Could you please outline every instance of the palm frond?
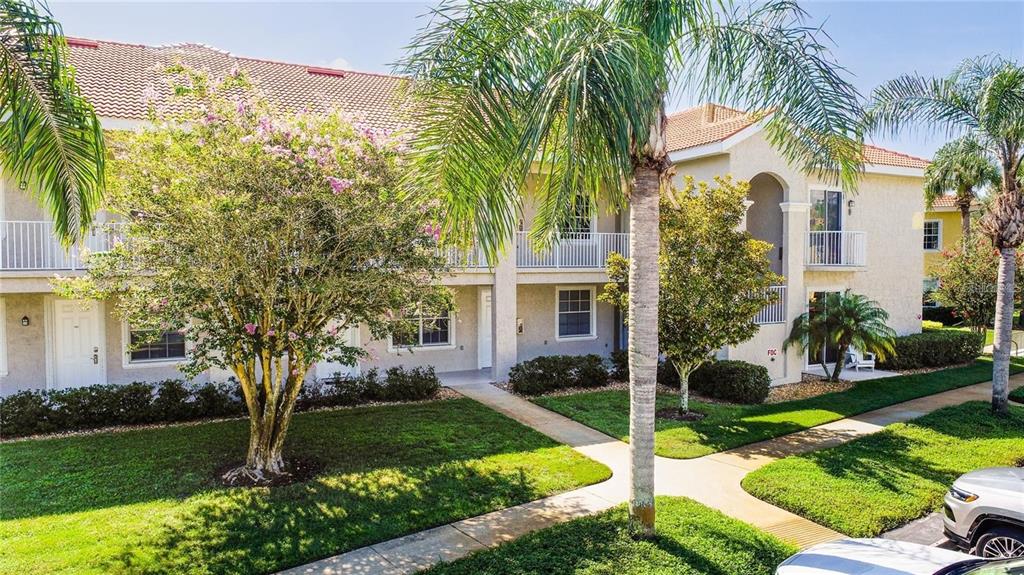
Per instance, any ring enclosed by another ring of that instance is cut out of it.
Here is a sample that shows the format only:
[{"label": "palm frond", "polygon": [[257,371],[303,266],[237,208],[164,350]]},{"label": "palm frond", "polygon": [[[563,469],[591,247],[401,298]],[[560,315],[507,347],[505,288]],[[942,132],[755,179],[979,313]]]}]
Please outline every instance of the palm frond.
[{"label": "palm frond", "polygon": [[73,70],[68,62],[67,47],[60,27],[45,8],[18,0],[0,0],[0,68],[2,72],[0,83],[0,148],[3,166],[17,179],[32,187],[38,199],[49,211],[55,223],[55,231],[65,243],[71,243],[88,227],[101,200],[104,181],[104,147],[102,130],[93,110],[76,85]]},{"label": "palm frond", "polygon": [[840,181],[847,189],[854,189],[862,167],[862,115],[856,90],[845,77],[845,70],[835,62],[822,38],[828,38],[820,29],[802,25],[804,14],[794,1],[778,0],[760,5],[748,12],[712,10],[699,13],[700,17],[680,39],[680,60],[687,66],[680,80],[683,89],[709,99],[768,114],[765,127],[770,143],[788,160],[825,178]]},{"label": "palm frond", "polygon": [[401,69],[412,77],[411,94],[419,128],[412,152],[413,183],[418,189],[436,190],[448,208],[444,234],[465,242],[474,232],[488,252],[498,251],[518,227],[524,183],[531,171],[537,173],[538,211],[533,231],[538,239],[550,239],[579,196],[620,206],[624,200],[623,183],[631,180],[635,143],[646,139],[664,80],[664,64],[642,34],[609,21],[602,8],[563,0],[475,0],[446,3],[434,11],[431,22],[416,39]]},{"label": "palm frond", "polygon": [[969,202],[975,199],[979,190],[984,187],[997,188],[1001,180],[1000,173],[987,151],[977,140],[970,136],[966,136],[943,145],[935,154],[932,161],[925,170],[925,180],[924,189],[927,209],[931,209],[933,202],[938,198],[951,191],[956,193],[959,201]]}]

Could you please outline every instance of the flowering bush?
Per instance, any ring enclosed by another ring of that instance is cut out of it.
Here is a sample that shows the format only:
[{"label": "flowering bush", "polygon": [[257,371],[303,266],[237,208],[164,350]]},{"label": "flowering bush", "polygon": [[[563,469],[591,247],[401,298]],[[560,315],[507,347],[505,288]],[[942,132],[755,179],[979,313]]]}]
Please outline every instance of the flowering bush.
[{"label": "flowering bush", "polygon": [[187,375],[215,366],[233,371],[254,424],[247,462],[238,475],[257,483],[284,470],[281,454],[285,433],[308,370],[319,360],[353,363],[364,351],[349,345],[344,336],[349,326],[366,325],[376,338],[407,327],[401,319],[391,320],[391,311],[418,308],[438,309],[450,306],[450,294],[437,283],[444,266],[436,248],[434,205],[416,205],[401,186],[403,140],[352,122],[342,114],[279,114],[237,73],[213,85],[202,75],[177,67],[171,70],[181,82],[176,90],[189,105],[185,113],[153,118],[155,127],[113,138],[109,180],[109,209],[126,220],[123,240],[108,253],[92,255],[87,278],[59,282],[59,290],[72,297],[110,297],[117,311],[136,329],[158,335],[170,329],[184,334],[188,346]]}]

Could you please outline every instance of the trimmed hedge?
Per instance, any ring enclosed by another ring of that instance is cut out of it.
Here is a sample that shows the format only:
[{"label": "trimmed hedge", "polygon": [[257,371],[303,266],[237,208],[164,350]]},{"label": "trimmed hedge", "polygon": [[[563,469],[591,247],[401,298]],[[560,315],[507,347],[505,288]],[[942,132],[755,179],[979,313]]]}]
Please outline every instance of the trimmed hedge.
[{"label": "trimmed hedge", "polygon": [[771,383],[771,379],[766,367],[737,360],[721,360],[704,364],[691,374],[689,382],[691,390],[705,397],[742,404],[761,404],[768,398]]},{"label": "trimmed hedge", "polygon": [[948,307],[922,307],[922,320],[929,321],[935,321],[948,326],[955,325],[962,321],[956,314],[954,308]]},{"label": "trimmed hedge", "polygon": [[[189,384],[179,380],[168,380],[157,383],[141,383],[96,385],[81,388],[43,391],[22,391],[0,400],[0,439],[29,435],[83,430],[114,426],[188,421],[220,417],[244,416],[247,411],[236,383]],[[307,384],[301,389],[296,405],[297,412],[325,407],[349,406],[376,401],[411,401],[429,399],[441,388],[433,367],[409,369],[396,367],[388,370],[382,378],[377,370],[373,369],[358,377],[342,378]]]},{"label": "trimmed hedge", "polygon": [[1009,395],[1009,399],[1016,402],[1020,403],[1024,403],[1024,387],[1019,387],[1012,391]]},{"label": "trimmed hedge", "polygon": [[560,389],[575,387],[587,388],[605,387],[609,382],[609,372],[600,356],[591,354],[580,356],[563,355],[545,356],[522,362],[512,367],[509,374],[509,383],[513,391],[525,395],[536,395]]},{"label": "trimmed hedge", "polygon": [[984,343],[984,335],[966,330],[944,329],[942,330],[928,330],[921,333],[902,336],[895,338],[895,354],[877,365],[880,369],[905,370],[932,367],[943,367],[972,361],[982,354]]}]

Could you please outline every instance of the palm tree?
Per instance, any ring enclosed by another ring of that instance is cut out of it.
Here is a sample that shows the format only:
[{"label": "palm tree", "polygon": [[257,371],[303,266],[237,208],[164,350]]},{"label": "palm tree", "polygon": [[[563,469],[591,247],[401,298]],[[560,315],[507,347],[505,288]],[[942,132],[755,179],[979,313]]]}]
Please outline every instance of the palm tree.
[{"label": "palm tree", "polygon": [[1000,252],[993,360],[992,410],[998,414],[1008,414],[1008,386],[1014,300],[1014,283],[1017,249],[1024,240],[1024,196],[1021,192],[1020,167],[1024,154],[1024,66],[998,57],[980,57],[965,60],[948,76],[941,78],[927,78],[917,75],[903,75],[875,89],[867,118],[868,129],[896,134],[909,125],[918,124],[930,129],[962,134],[975,140],[988,155],[995,159],[1000,171],[999,191],[978,224]]},{"label": "palm tree", "polygon": [[927,207],[931,208],[934,201],[948,191],[955,191],[957,205],[960,210],[963,242],[965,246],[970,236],[970,208],[978,196],[979,189],[985,186],[998,187],[1000,180],[1000,172],[992,162],[986,150],[973,138],[966,136],[943,145],[936,153],[932,161],[926,169],[924,190]]},{"label": "palm tree", "polygon": [[53,219],[56,233],[66,245],[72,243],[89,225],[102,196],[104,163],[105,156],[102,131],[93,109],[81,94],[75,83],[73,70],[68,62],[68,50],[60,26],[45,7],[21,0],[0,0],[0,133],[0,164],[25,187],[30,187]]},{"label": "palm tree", "polygon": [[[847,353],[853,348],[860,351],[874,353],[880,361],[893,354],[895,333],[886,323],[889,317],[888,313],[875,302],[860,294],[854,294],[848,291],[829,293],[823,300],[813,303],[812,309],[795,319],[790,333],[784,343],[786,347],[796,347],[810,356],[818,359],[825,374],[830,381],[838,381],[846,362]],[[836,350],[836,362],[831,374],[826,363],[826,352],[828,348]]]},{"label": "palm tree", "polygon": [[719,0],[452,0],[441,5],[414,41],[400,69],[410,76],[417,129],[410,170],[413,187],[438,193],[446,205],[445,239],[468,243],[474,235],[490,255],[502,250],[517,228],[523,205],[522,190],[529,173],[541,175],[534,190],[539,208],[530,234],[539,242],[552,241],[567,213],[579,205],[630,208],[629,326],[631,485],[630,524],[640,536],[654,533],[654,410],[658,339],[659,196],[672,171],[666,141],[666,97],[671,83],[704,99],[724,101],[749,110],[771,110],[761,116],[769,140],[788,160],[853,187],[860,165],[859,110],[856,93],[818,38],[819,30],[802,26],[803,12],[789,0],[772,0],[748,11],[723,10]]}]

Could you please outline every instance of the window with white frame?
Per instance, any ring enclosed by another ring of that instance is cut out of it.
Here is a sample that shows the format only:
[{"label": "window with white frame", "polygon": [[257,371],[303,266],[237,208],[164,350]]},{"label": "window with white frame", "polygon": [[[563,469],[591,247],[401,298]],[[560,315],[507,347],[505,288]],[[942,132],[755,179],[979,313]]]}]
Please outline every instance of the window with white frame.
[{"label": "window with white frame", "polygon": [[391,338],[393,348],[417,348],[448,347],[453,345],[453,339],[451,319],[449,311],[444,311],[439,314],[430,316],[418,315],[409,317],[414,329],[393,333]]},{"label": "window with white frame", "polygon": [[595,317],[594,292],[593,288],[558,288],[557,293],[557,339],[589,338],[595,336]]},{"label": "window with white frame", "polygon": [[129,334],[128,361],[133,364],[184,360],[186,356],[185,336],[177,331],[164,331],[155,336],[154,331],[134,330],[128,329]]},{"label": "window with white frame", "polygon": [[941,221],[937,220],[924,221],[923,230],[923,248],[927,251],[937,251],[941,249]]},{"label": "window with white frame", "polygon": [[560,230],[563,235],[574,236],[591,234],[593,231],[593,212],[590,200],[586,197],[580,196],[572,207],[571,211],[568,215]]}]

